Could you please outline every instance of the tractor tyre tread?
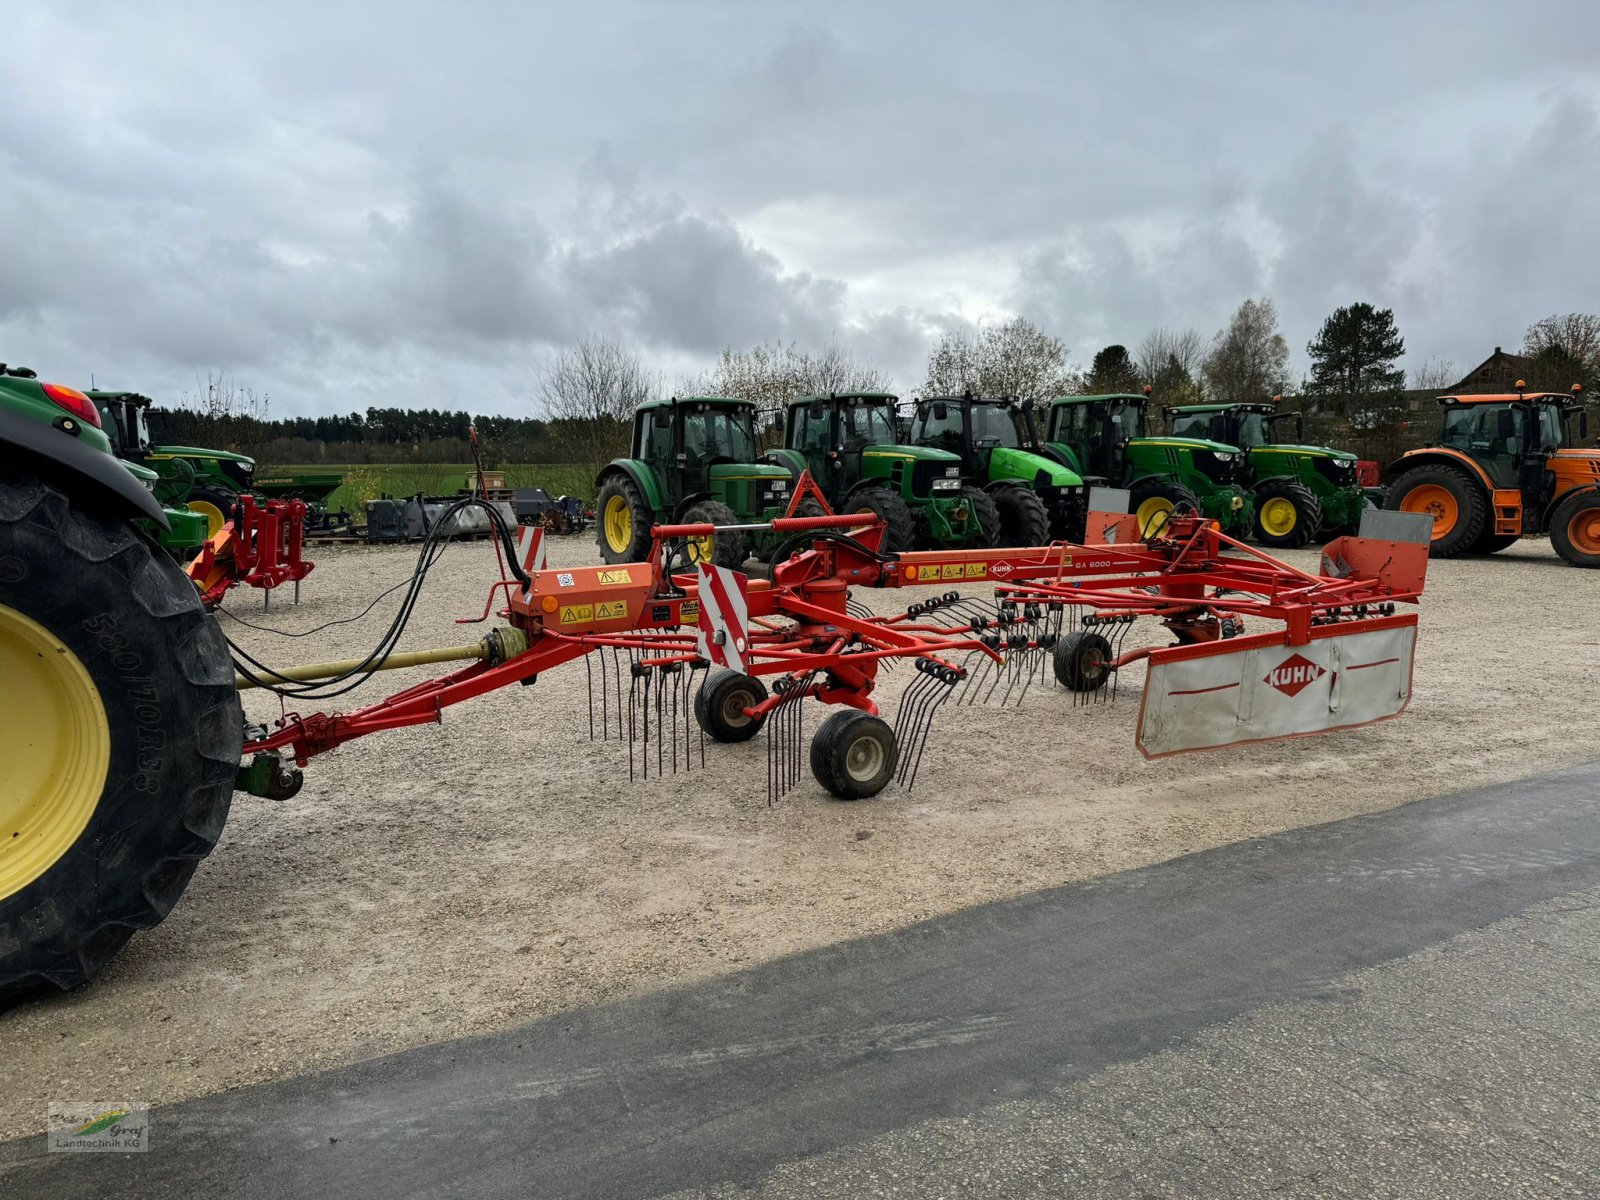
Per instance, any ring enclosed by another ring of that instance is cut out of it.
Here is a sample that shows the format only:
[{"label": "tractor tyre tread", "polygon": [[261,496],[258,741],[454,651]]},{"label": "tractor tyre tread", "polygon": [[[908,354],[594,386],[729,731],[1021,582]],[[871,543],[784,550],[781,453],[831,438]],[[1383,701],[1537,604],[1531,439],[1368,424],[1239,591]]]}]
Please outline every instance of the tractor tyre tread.
[{"label": "tractor tyre tread", "polygon": [[[1298,549],[1309,543],[1317,534],[1323,524],[1323,508],[1316,495],[1302,483],[1294,479],[1277,479],[1267,481],[1255,492],[1252,522],[1252,536],[1260,545],[1280,549]],[[1297,519],[1294,526],[1285,534],[1272,535],[1262,525],[1262,513],[1267,503],[1274,499],[1286,499],[1295,507]]]},{"label": "tractor tyre tread", "polygon": [[1047,545],[1051,539],[1051,520],[1050,513],[1042,498],[1032,489],[1016,484],[1004,484],[992,488],[988,493],[999,513],[1000,540],[991,544],[1004,547],[1030,547]]},{"label": "tractor tyre tread", "polygon": [[976,531],[975,545],[984,548],[991,548],[1001,546],[1002,517],[996,503],[991,494],[975,486],[967,485],[962,488],[963,499],[967,502]]},{"label": "tractor tyre tread", "polygon": [[917,525],[910,508],[901,496],[885,487],[871,485],[857,489],[849,495],[837,511],[842,512],[870,511],[884,518],[887,528],[882,549],[888,553],[903,553],[911,550],[915,542]]},{"label": "tractor tyre tread", "polygon": [[65,493],[30,476],[4,471],[0,481],[0,603],[34,619],[73,651],[88,672],[104,706],[110,735],[110,759],[105,786],[83,832],[45,872],[0,900],[0,1008],[51,985],[64,990],[83,984],[137,932],[158,925],[176,903],[202,859],[215,847],[228,815],[241,754],[243,722],[229,649],[214,617],[202,609],[197,591],[180,569],[127,522],[74,504]]},{"label": "tractor tyre tread", "polygon": [[[648,557],[651,545],[650,530],[655,521],[655,514],[634,482],[623,473],[615,472],[603,479],[597,492],[595,507],[596,519],[596,540],[603,560],[609,565],[643,561]],[[608,540],[605,517],[605,509],[612,496],[621,496],[629,508],[631,516],[631,541],[623,551],[614,550]]]},{"label": "tractor tyre tread", "polygon": [[1570,523],[1577,514],[1588,508],[1600,508],[1600,492],[1582,491],[1570,495],[1558,502],[1551,514],[1549,530],[1552,544],[1560,557],[1570,564],[1582,568],[1600,568],[1600,554],[1590,554],[1572,543],[1569,533]]},{"label": "tractor tyre tread", "polygon": [[1479,483],[1462,470],[1451,466],[1440,465],[1415,467],[1403,473],[1389,485],[1384,507],[1391,510],[1401,510],[1406,496],[1417,486],[1427,484],[1442,486],[1451,491],[1457,503],[1459,517],[1457,526],[1447,535],[1431,542],[1429,550],[1430,557],[1443,559],[1457,557],[1471,552],[1484,536],[1490,515],[1488,499]]},{"label": "tractor tyre tread", "polygon": [[[738,517],[730,507],[723,503],[713,500],[701,500],[687,507],[678,519],[683,524],[706,523],[721,526],[738,524]],[[743,533],[735,531],[726,531],[715,535],[713,546],[713,561],[716,565],[735,570],[743,567],[747,554]]]}]

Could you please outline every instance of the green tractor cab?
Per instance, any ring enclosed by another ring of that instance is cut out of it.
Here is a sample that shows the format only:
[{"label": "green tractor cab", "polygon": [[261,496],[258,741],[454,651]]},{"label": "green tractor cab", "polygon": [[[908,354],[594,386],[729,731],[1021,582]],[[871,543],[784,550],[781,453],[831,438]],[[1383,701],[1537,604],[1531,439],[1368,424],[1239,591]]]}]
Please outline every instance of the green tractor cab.
[{"label": "green tractor cab", "polygon": [[152,445],[148,415],[153,400],[140,394],[126,391],[97,390],[86,393],[99,411],[114,454],[127,462],[143,465],[157,473],[156,496],[165,506],[185,508],[204,519],[203,533],[194,546],[219,533],[240,493],[252,491],[255,466],[254,459],[227,451],[179,445]]},{"label": "green tractor cab", "polygon": [[[1359,482],[1355,454],[1304,443],[1303,415],[1280,412],[1268,402],[1176,406],[1165,409],[1174,435],[1203,438],[1238,446],[1244,450],[1255,511],[1252,535],[1263,546],[1297,549],[1317,537],[1355,531],[1365,508],[1377,506]],[[1291,420],[1295,423],[1294,443],[1275,440],[1276,423]]]},{"label": "green tractor cab", "polygon": [[1060,462],[1029,449],[1038,442],[1032,422],[1032,403],[974,397],[970,392],[961,396],[923,398],[916,402],[911,438],[916,445],[948,451],[962,459],[962,479],[986,492],[998,510],[1000,528],[998,546],[1038,546],[1054,540],[1080,541],[1084,533],[1086,486],[1080,475]]},{"label": "green tractor cab", "polygon": [[[760,523],[785,514],[789,500],[789,471],[757,461],[754,403],[724,397],[689,397],[645,402],[635,412],[631,457],[613,460],[597,477],[596,521],[598,546],[606,563],[644,562],[651,548],[651,525],[667,523],[709,523],[720,526]],[[731,568],[741,567],[751,550],[762,556],[774,550],[772,535],[755,532],[747,543],[746,531],[724,530],[709,538],[692,540],[687,548],[692,562],[709,561]]]},{"label": "green tractor cab", "polygon": [[1149,436],[1146,431],[1147,394],[1107,394],[1059,397],[1050,402],[1044,440],[1038,449],[1079,474],[1086,484],[1126,488],[1142,534],[1158,533],[1180,505],[1216,521],[1224,532],[1240,538],[1248,533],[1254,513],[1250,492],[1241,484],[1246,468],[1242,453],[1235,445],[1199,438]]},{"label": "green tractor cab", "polygon": [[897,420],[898,398],[890,394],[862,392],[800,397],[787,402],[784,448],[769,453],[768,460],[782,466],[795,480],[808,469],[835,511],[871,513],[883,518],[888,528],[885,550],[896,554],[923,545],[945,548],[987,547],[998,544],[999,516],[992,499],[980,488],[964,483],[960,456],[930,447],[901,444]]}]

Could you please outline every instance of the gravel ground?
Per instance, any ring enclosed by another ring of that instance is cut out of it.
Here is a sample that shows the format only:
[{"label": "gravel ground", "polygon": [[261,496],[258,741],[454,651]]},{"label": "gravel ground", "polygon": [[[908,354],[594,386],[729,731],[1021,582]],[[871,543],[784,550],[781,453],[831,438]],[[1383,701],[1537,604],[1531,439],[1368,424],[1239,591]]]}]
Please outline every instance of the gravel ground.
[{"label": "gravel ground", "polygon": [[[155,1104],[508,1025],[635,991],[694,980],[801,949],[890,928],[971,904],[1121,870],[1236,840],[1343,817],[1586,760],[1594,753],[1571,699],[1600,685],[1600,581],[1530,540],[1490,560],[1431,563],[1411,708],[1400,721],[1324,737],[1146,762],[1132,745],[1141,672],[1129,672],[1117,704],[1078,708],[1057,688],[1033,689],[1021,708],[944,709],[914,789],[851,805],[831,800],[808,776],[774,808],[767,807],[765,742],[708,747],[707,770],[630,785],[624,751],[589,741],[584,669],[576,664],[448,711],[444,724],[379,734],[313,761],[302,794],[283,804],[239,796],[221,843],[164,925],[140,937],[86,990],[27,1004],[0,1017],[8,1084],[0,1098],[0,1137],[39,1131],[48,1097],[122,1097]],[[416,548],[319,549],[299,608],[235,592],[226,608],[245,621],[293,632],[358,614],[376,593],[409,575]],[[402,648],[470,642],[482,629],[453,623],[479,611],[495,566],[482,543],[452,547],[434,572]],[[293,640],[223,621],[229,633],[263,660],[284,665],[365,653],[393,610],[393,596],[366,618]],[[591,540],[557,540],[552,566],[594,562]],[[428,677],[423,670],[390,673],[356,697],[371,700]],[[857,595],[887,612],[927,589]],[[256,720],[277,714],[270,697],[251,696],[246,708]],[[911,677],[904,670],[888,679],[889,697]],[[1314,552],[1286,556],[1314,566]]]}]

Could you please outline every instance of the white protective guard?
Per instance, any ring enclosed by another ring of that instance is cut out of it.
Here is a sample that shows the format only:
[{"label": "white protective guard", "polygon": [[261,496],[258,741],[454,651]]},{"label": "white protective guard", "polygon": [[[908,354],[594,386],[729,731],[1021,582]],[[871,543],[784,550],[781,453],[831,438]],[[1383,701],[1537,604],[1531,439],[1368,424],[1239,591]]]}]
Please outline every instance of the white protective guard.
[{"label": "white protective guard", "polygon": [[1306,646],[1287,646],[1283,635],[1261,635],[1199,647],[1179,647],[1151,653],[1136,745],[1148,757],[1326,732],[1398,717],[1409,701],[1416,639],[1416,614],[1404,614],[1381,619],[1361,632],[1342,632],[1338,624],[1316,628]]}]

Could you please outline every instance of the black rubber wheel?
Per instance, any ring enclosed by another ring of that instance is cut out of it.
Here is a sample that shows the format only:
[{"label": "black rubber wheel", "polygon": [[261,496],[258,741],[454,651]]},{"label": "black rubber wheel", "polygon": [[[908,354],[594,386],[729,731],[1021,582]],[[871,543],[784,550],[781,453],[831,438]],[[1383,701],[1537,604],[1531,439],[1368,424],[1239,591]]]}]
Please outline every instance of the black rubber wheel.
[{"label": "black rubber wheel", "polygon": [[648,556],[651,546],[650,530],[655,521],[655,515],[636,485],[625,475],[619,472],[607,476],[600,485],[595,504],[597,543],[603,559],[608,565],[644,561]]},{"label": "black rubber wheel", "polygon": [[866,799],[880,792],[893,777],[898,759],[898,748],[891,727],[880,718],[856,709],[847,708],[833,714],[821,725],[813,739],[810,752],[811,769],[818,782],[835,797],[844,800]]},{"label": "black rubber wheel", "polygon": [[1053,663],[1056,678],[1063,687],[1076,692],[1092,692],[1104,686],[1111,674],[1110,664],[1114,656],[1109,641],[1097,632],[1079,630],[1058,641],[1053,653]]},{"label": "black rubber wheel", "polygon": [[[1489,503],[1481,484],[1462,470],[1449,466],[1422,466],[1405,472],[1389,486],[1384,506],[1393,511],[1434,512],[1435,526],[1429,552],[1433,558],[1450,558],[1471,552],[1480,542],[1489,523]],[[1451,504],[1430,508],[1431,498],[1438,495],[1439,488],[1448,494]],[[1453,506],[1454,516],[1448,516]]]},{"label": "black rubber wheel", "polygon": [[860,488],[850,494],[838,511],[845,513],[870,513],[883,517],[887,525],[887,533],[882,550],[887,553],[903,553],[913,549],[916,533],[916,525],[910,509],[902,497],[886,488],[873,485]]},{"label": "black rubber wheel", "polygon": [[962,495],[967,504],[973,528],[967,545],[984,548],[989,548],[1006,544],[1001,541],[1001,517],[995,502],[988,493],[974,486],[963,486]]},{"label": "black rubber wheel", "polygon": [[1304,484],[1292,479],[1273,479],[1265,482],[1256,490],[1252,532],[1254,539],[1263,546],[1292,549],[1303,547],[1310,542],[1322,525],[1323,509],[1317,498]]},{"label": "black rubber wheel", "polygon": [[1574,493],[1557,504],[1551,515],[1550,535],[1553,546],[1563,559],[1574,566],[1589,568],[1600,567],[1600,493],[1591,491]]},{"label": "black rubber wheel", "polygon": [[1018,485],[995,486],[988,494],[999,514],[999,541],[993,544],[1003,547],[1030,547],[1047,545],[1051,539],[1051,524],[1049,512],[1044,502],[1035,491]]},{"label": "black rubber wheel", "polygon": [[1483,537],[1472,553],[1486,555],[1491,555],[1499,552],[1516,543],[1521,538],[1520,534],[1490,534]]},{"label": "black rubber wheel", "polygon": [[1130,511],[1138,518],[1141,537],[1164,536],[1167,524],[1180,508],[1199,516],[1203,511],[1199,501],[1192,491],[1183,485],[1167,479],[1148,478],[1134,484],[1131,490]]},{"label": "black rubber wheel", "polygon": [[5,710],[6,754],[0,761],[0,1008],[43,987],[73,988],[89,979],[138,930],[155,926],[167,915],[225,825],[240,759],[243,727],[228,648],[214,618],[202,609],[196,589],[175,563],[119,518],[97,514],[35,478],[6,471],[0,474],[0,701]]},{"label": "black rubber wheel", "polygon": [[756,735],[764,725],[765,715],[755,718],[748,717],[742,710],[764,701],[768,695],[767,689],[759,679],[722,667],[713,667],[694,697],[694,714],[702,729],[717,742],[734,743],[748,740]]},{"label": "black rubber wheel", "polygon": [[[716,534],[711,540],[711,560],[717,565],[732,569],[739,569],[748,557],[742,532],[725,530]],[[683,524],[706,523],[721,526],[738,524],[738,517],[726,504],[712,500],[702,500],[686,508],[677,520]],[[691,542],[690,559],[697,564],[704,552]]]}]

